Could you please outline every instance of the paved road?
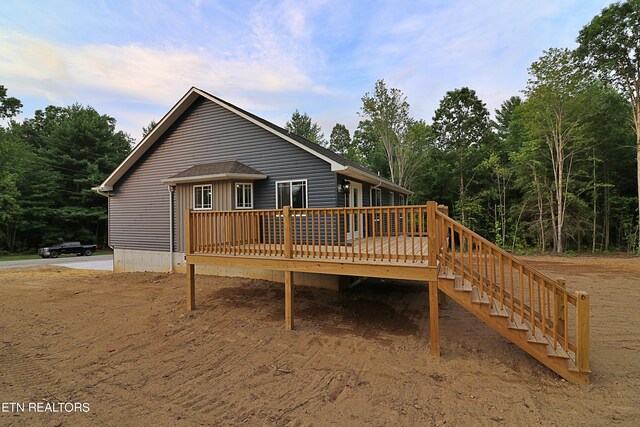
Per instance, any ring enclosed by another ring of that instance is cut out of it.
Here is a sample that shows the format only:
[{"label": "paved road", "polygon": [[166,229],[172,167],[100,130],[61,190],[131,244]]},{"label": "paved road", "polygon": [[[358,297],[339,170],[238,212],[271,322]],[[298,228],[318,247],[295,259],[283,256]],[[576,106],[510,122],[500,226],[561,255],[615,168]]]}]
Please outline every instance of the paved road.
[{"label": "paved road", "polygon": [[0,262],[0,269],[5,268],[21,268],[48,265],[62,266],[72,268],[96,270],[113,270],[113,254],[109,255],[99,255],[88,257],[72,255],[66,256],[61,256],[55,259],[50,258],[12,261],[8,261]]}]

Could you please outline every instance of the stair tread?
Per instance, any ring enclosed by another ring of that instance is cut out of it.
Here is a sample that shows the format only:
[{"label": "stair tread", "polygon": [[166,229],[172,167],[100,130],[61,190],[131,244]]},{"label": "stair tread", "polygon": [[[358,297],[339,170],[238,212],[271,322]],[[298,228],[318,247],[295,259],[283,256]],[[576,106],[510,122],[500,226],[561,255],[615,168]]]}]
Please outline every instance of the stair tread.
[{"label": "stair tread", "polygon": [[513,320],[509,319],[508,323],[508,327],[511,329],[524,331],[528,331],[530,330],[527,324],[521,322],[514,317],[514,319]]},{"label": "stair tread", "polygon": [[554,357],[566,359],[571,359],[570,355],[566,352],[564,348],[558,344],[555,349],[552,344],[550,344],[547,349],[547,355],[551,357]]},{"label": "stair tread", "polygon": [[549,340],[545,337],[539,334],[538,335],[537,329],[535,334],[532,334],[530,331],[527,336],[529,342],[531,343],[549,345]]},{"label": "stair tread", "polygon": [[479,304],[490,304],[490,300],[488,296],[485,294],[480,297],[480,292],[478,287],[474,286],[473,285],[472,293],[471,298],[472,296],[472,303]]},{"label": "stair tread", "polygon": [[510,313],[507,307],[505,307],[501,308],[499,303],[495,302],[493,306],[490,310],[490,315],[499,317],[503,317],[507,318],[510,317]]}]

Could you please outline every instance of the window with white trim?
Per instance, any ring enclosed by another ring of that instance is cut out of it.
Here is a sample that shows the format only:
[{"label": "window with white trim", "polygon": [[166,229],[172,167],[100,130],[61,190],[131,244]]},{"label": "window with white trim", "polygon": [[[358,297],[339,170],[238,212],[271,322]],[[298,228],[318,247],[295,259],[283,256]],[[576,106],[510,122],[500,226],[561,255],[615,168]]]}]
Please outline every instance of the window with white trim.
[{"label": "window with white trim", "polygon": [[307,208],[308,202],[307,179],[302,180],[282,181],[276,182],[276,208],[281,209],[285,206],[289,206],[293,208]]},{"label": "window with white trim", "polygon": [[253,183],[236,183],[236,209],[253,209]]},{"label": "window with white trim", "polygon": [[206,185],[193,185],[193,202],[194,210],[208,210],[212,209],[212,184]]},{"label": "window with white trim", "polygon": [[405,195],[403,194],[399,194],[399,198],[398,205],[400,206],[404,206],[405,204]]},{"label": "window with white trim", "polygon": [[371,206],[382,206],[382,192],[380,188],[372,188],[371,191]]}]

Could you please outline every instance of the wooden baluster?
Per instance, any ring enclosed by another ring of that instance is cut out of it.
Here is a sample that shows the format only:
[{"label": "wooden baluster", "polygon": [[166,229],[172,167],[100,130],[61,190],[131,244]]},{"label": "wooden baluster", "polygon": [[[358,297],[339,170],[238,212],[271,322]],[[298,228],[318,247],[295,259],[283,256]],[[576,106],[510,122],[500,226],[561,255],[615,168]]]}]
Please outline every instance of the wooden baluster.
[{"label": "wooden baluster", "polygon": [[555,351],[557,348],[558,336],[557,338],[558,332],[558,322],[559,318],[558,313],[558,289],[554,285],[553,290],[554,295],[553,300],[553,317],[552,321],[553,333],[553,347]]},{"label": "wooden baluster", "polygon": [[352,252],[352,262],[355,261],[355,247],[356,245],[354,240],[355,236],[356,223],[357,219],[356,218],[356,212],[355,208],[350,208],[351,214],[351,226],[352,240],[351,244]]},{"label": "wooden baluster", "polygon": [[341,242],[342,244],[342,239],[340,231],[340,220],[343,218],[340,218],[340,210],[338,210],[337,213],[336,219],[338,231],[338,259],[342,258],[342,249]]},{"label": "wooden baluster", "polygon": [[566,304],[564,298],[566,291],[566,283],[564,279],[556,279],[557,285],[554,289],[554,328],[556,336],[560,333],[561,337],[564,332],[564,323],[566,323],[566,318],[564,314]]},{"label": "wooden baluster", "polygon": [[525,318],[524,309],[525,305],[524,298],[524,278],[523,265],[519,263],[519,274],[520,296],[520,314],[522,323],[524,323]]},{"label": "wooden baluster", "polygon": [[362,223],[363,230],[363,234],[365,241],[365,260],[369,260],[370,259],[369,252],[369,226],[370,228],[369,221],[369,216],[370,218],[368,211],[364,211],[363,214],[363,225]]},{"label": "wooden baluster", "polygon": [[407,253],[407,239],[408,239],[411,232],[408,228],[412,225],[410,220],[406,212],[406,208],[404,207],[402,208],[403,212],[403,219],[405,227],[405,230],[403,238],[403,248],[404,246],[403,254],[406,255]]},{"label": "wooden baluster", "polygon": [[[419,242],[420,251],[419,255],[420,259],[419,259],[421,263],[424,262],[423,238],[424,230],[424,212],[421,206],[418,211],[419,219],[419,229],[420,227]],[[437,245],[440,246],[443,238],[442,233],[442,228],[434,225],[437,229],[440,234],[437,241],[441,243]],[[434,248],[439,254],[439,246],[438,248]],[[431,233],[431,230],[427,229],[427,233]],[[436,222],[441,219],[438,216]],[[431,249],[427,248],[428,252]]]},{"label": "wooden baluster", "polygon": [[450,237],[451,247],[451,271],[454,275],[455,273],[455,269],[456,251],[455,244],[456,246],[455,234],[455,230],[453,226],[453,224],[451,224],[449,228],[451,239]]},{"label": "wooden baluster", "polygon": [[537,280],[538,286],[538,301],[540,309],[540,315],[542,327],[541,327],[543,335],[547,336],[546,313],[546,300],[546,283],[544,278]]},{"label": "wooden baluster", "polygon": [[529,288],[529,295],[530,315],[530,319],[532,326],[532,334],[535,335],[535,300],[534,295],[533,280],[531,271],[527,271],[528,280]]},{"label": "wooden baluster", "polygon": [[568,310],[568,295],[566,291],[565,291],[563,295],[564,317],[564,340],[565,344],[564,346],[567,351],[569,348],[569,331]]},{"label": "wooden baluster", "polygon": [[328,255],[329,250],[328,245],[328,231],[327,218],[328,212],[324,210],[323,214],[324,226],[324,257],[328,259],[329,253]]},{"label": "wooden baluster", "polygon": [[[391,220],[389,216],[389,210],[385,209],[386,216],[387,220],[386,224],[387,236],[387,240],[389,256],[390,261],[392,260],[391,251],[392,253],[391,236],[391,228],[390,230],[391,224]],[[381,217],[381,221],[383,220]]]},{"label": "wooden baluster", "polygon": [[496,278],[496,265],[492,247],[489,245],[489,267],[491,268],[491,272],[489,274],[489,295],[491,299],[489,307],[493,307],[494,302],[493,295],[495,290]]},{"label": "wooden baluster", "polygon": [[472,234],[469,232],[466,234],[468,235],[467,240],[467,248],[468,258],[470,282],[473,284],[474,283],[474,279],[473,258],[472,260],[473,252],[473,238]]},{"label": "wooden baluster", "polygon": [[399,223],[400,221],[399,216],[399,212],[397,207],[395,207],[394,210],[394,219],[395,223],[394,225],[395,243],[395,247],[396,261],[400,263],[399,252]]},{"label": "wooden baluster", "polygon": [[355,217],[355,221],[357,221],[358,235],[358,256],[359,260],[362,260],[362,249],[363,229],[363,225],[361,219],[361,207],[358,207],[356,210],[357,213]]},{"label": "wooden baluster", "polygon": [[499,261],[500,275],[500,296],[501,310],[504,310],[504,296],[505,280],[504,267],[503,256],[501,252],[498,252]]},{"label": "wooden baluster", "polygon": [[484,297],[485,277],[485,259],[483,251],[484,249],[482,240],[480,240],[478,247],[478,258],[479,272],[480,284],[479,288],[480,294],[480,298]]},{"label": "wooden baluster", "polygon": [[515,297],[514,290],[514,286],[513,265],[513,259],[509,258],[509,272],[510,280],[509,278],[510,286],[510,318],[513,323],[514,317],[514,301]]}]

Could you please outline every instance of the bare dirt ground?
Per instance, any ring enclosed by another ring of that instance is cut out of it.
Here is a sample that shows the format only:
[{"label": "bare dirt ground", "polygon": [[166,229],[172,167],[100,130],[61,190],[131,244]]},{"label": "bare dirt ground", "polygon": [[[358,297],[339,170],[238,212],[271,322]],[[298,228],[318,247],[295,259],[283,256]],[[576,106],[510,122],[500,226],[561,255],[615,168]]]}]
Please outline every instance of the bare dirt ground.
[{"label": "bare dirt ground", "polygon": [[565,277],[569,288],[591,293],[592,385],[583,387],[567,383],[452,302],[441,314],[442,358],[430,357],[428,339],[428,293],[426,287],[386,284],[366,284],[343,293],[300,287],[295,289],[296,331],[288,332],[283,329],[284,303],[283,285],[264,281],[198,276],[197,293],[198,311],[186,313],[184,275],[93,272],[50,267],[0,271],[0,402],[89,402],[89,413],[0,413],[1,425],[419,425],[638,425],[640,421],[640,297],[640,258],[569,258],[531,257],[527,260],[553,277]]}]

